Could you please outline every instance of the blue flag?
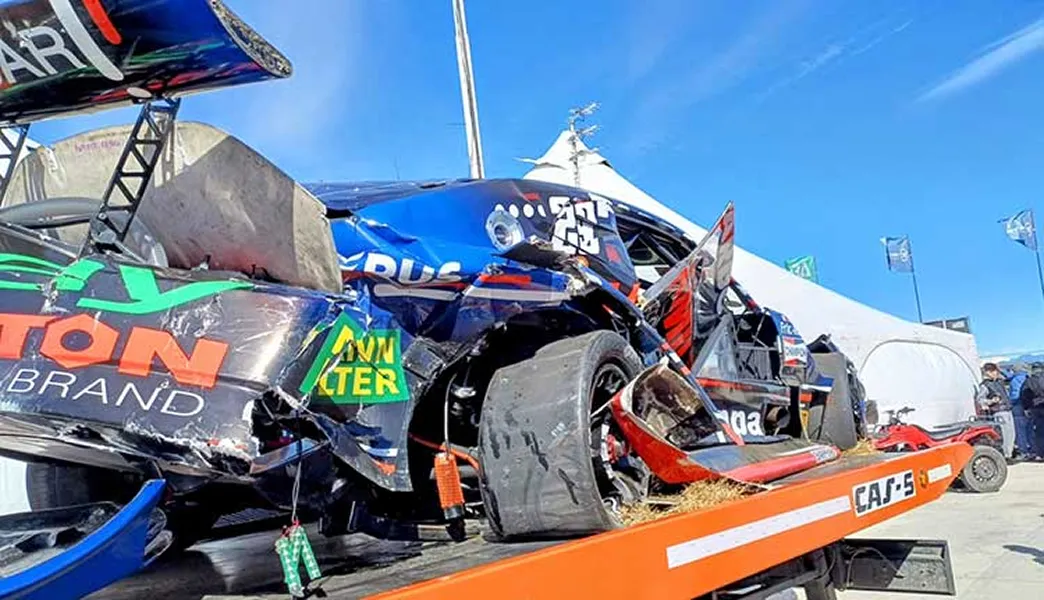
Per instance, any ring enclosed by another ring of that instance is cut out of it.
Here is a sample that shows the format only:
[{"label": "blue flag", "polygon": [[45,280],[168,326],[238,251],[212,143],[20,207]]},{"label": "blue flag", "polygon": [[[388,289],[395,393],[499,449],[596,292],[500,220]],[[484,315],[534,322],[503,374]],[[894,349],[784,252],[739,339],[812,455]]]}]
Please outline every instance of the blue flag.
[{"label": "blue flag", "polygon": [[1037,247],[1033,214],[1032,208],[1022,211],[1011,217],[1001,221],[1005,226],[1005,230],[1008,237],[1030,249],[1035,251]]},{"label": "blue flag", "polygon": [[909,239],[906,235],[902,237],[890,237],[882,238],[882,242],[886,248],[888,268],[892,271],[897,272],[913,272],[912,252]]}]

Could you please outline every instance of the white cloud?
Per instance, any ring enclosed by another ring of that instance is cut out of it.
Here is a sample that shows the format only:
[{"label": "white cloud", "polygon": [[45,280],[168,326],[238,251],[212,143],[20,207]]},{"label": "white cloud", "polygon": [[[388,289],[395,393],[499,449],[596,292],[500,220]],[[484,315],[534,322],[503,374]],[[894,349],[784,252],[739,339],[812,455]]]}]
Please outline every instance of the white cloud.
[{"label": "white cloud", "polygon": [[764,92],[758,96],[758,101],[763,101],[782,88],[791,85],[825,67],[839,62],[850,57],[864,53],[880,44],[889,38],[905,30],[912,24],[914,20],[910,19],[886,31],[860,46],[856,46],[859,39],[864,37],[873,29],[877,29],[877,24],[858,33],[844,41],[831,43],[814,56],[801,62],[794,73],[771,86]]},{"label": "white cloud", "polygon": [[718,53],[669,79],[665,84],[647,88],[637,108],[631,130],[630,141],[626,146],[641,152],[662,142],[678,115],[695,104],[724,92],[742,83],[769,60],[789,27],[807,12],[808,3],[804,1],[770,3],[771,9],[758,15]]},{"label": "white cloud", "polygon": [[903,31],[913,24],[913,19],[910,19],[873,39],[869,42],[851,52],[852,57],[853,56],[861,54],[873,48],[885,40]]},{"label": "white cloud", "polygon": [[1044,19],[1040,19],[1032,24],[987,46],[986,53],[952,73],[948,78],[920,96],[919,101],[937,100],[980,84],[1032,54],[1044,48]]}]

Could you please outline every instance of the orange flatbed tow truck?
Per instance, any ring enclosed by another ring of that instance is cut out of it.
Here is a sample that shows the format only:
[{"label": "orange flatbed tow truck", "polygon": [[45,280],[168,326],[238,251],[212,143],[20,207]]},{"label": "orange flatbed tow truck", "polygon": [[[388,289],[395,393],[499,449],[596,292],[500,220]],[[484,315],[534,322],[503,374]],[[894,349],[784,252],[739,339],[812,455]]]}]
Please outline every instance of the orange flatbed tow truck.
[{"label": "orange flatbed tow truck", "polygon": [[[956,595],[955,585],[946,541],[849,538],[862,530],[934,501],[946,491],[972,454],[970,446],[960,443],[916,453],[853,455],[775,483],[769,490],[712,507],[589,537],[562,542],[491,543],[479,536],[460,542],[423,542],[405,558],[375,561],[379,566],[360,567],[346,574],[326,575],[309,587],[330,599],[365,598],[375,600],[592,598],[677,599],[703,598],[757,600],[790,588],[804,588],[808,600],[834,599],[836,590],[850,589]],[[230,595],[207,596],[211,598],[286,598],[285,592],[256,594],[256,590],[278,590],[276,557],[267,543],[262,555],[250,565],[221,560],[221,571],[235,571],[235,579],[247,582],[225,588]],[[170,585],[172,599],[190,573],[174,576],[164,568],[149,571],[91,597],[101,600],[135,597],[146,588],[155,591]],[[336,571],[336,557],[323,558],[324,571]]]},{"label": "orange flatbed tow truck", "polygon": [[[329,597],[366,597],[383,600],[586,598],[761,598],[792,587],[805,587],[809,600],[833,599],[835,588],[956,594],[946,542],[865,540],[845,539],[850,535],[931,502],[943,495],[972,453],[967,444],[956,444],[914,454],[852,456],[779,482],[774,489],[711,508],[577,540],[452,572],[420,572],[427,579],[395,590],[354,589],[347,575],[343,589],[336,577],[323,586]],[[408,575],[388,582],[402,582]]]}]

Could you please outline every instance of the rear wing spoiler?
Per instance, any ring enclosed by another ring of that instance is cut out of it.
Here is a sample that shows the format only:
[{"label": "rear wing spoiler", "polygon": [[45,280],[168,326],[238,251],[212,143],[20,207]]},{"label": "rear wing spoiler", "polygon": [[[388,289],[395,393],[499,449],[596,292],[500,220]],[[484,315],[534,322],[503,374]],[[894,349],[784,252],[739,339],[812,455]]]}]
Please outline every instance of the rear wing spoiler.
[{"label": "rear wing spoiler", "polygon": [[116,107],[161,97],[165,98],[288,76],[292,70],[289,60],[224,6],[221,0],[0,0],[0,126],[20,125],[44,119]]}]

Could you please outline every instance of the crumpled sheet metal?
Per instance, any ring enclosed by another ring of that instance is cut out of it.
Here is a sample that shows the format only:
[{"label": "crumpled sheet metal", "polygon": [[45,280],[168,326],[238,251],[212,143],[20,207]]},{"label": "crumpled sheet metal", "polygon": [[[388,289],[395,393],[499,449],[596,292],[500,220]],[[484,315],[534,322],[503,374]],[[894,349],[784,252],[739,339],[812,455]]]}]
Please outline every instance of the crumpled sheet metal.
[{"label": "crumpled sheet metal", "polygon": [[766,483],[835,460],[841,453],[832,446],[785,438],[767,442],[740,446],[728,444],[685,450],[671,441],[704,439],[720,427],[719,422],[704,407],[698,393],[679,375],[664,365],[655,365],[644,371],[615,396],[611,404],[614,417],[628,442],[658,478],[669,484],[682,484],[705,480],[725,478],[744,483]]}]

